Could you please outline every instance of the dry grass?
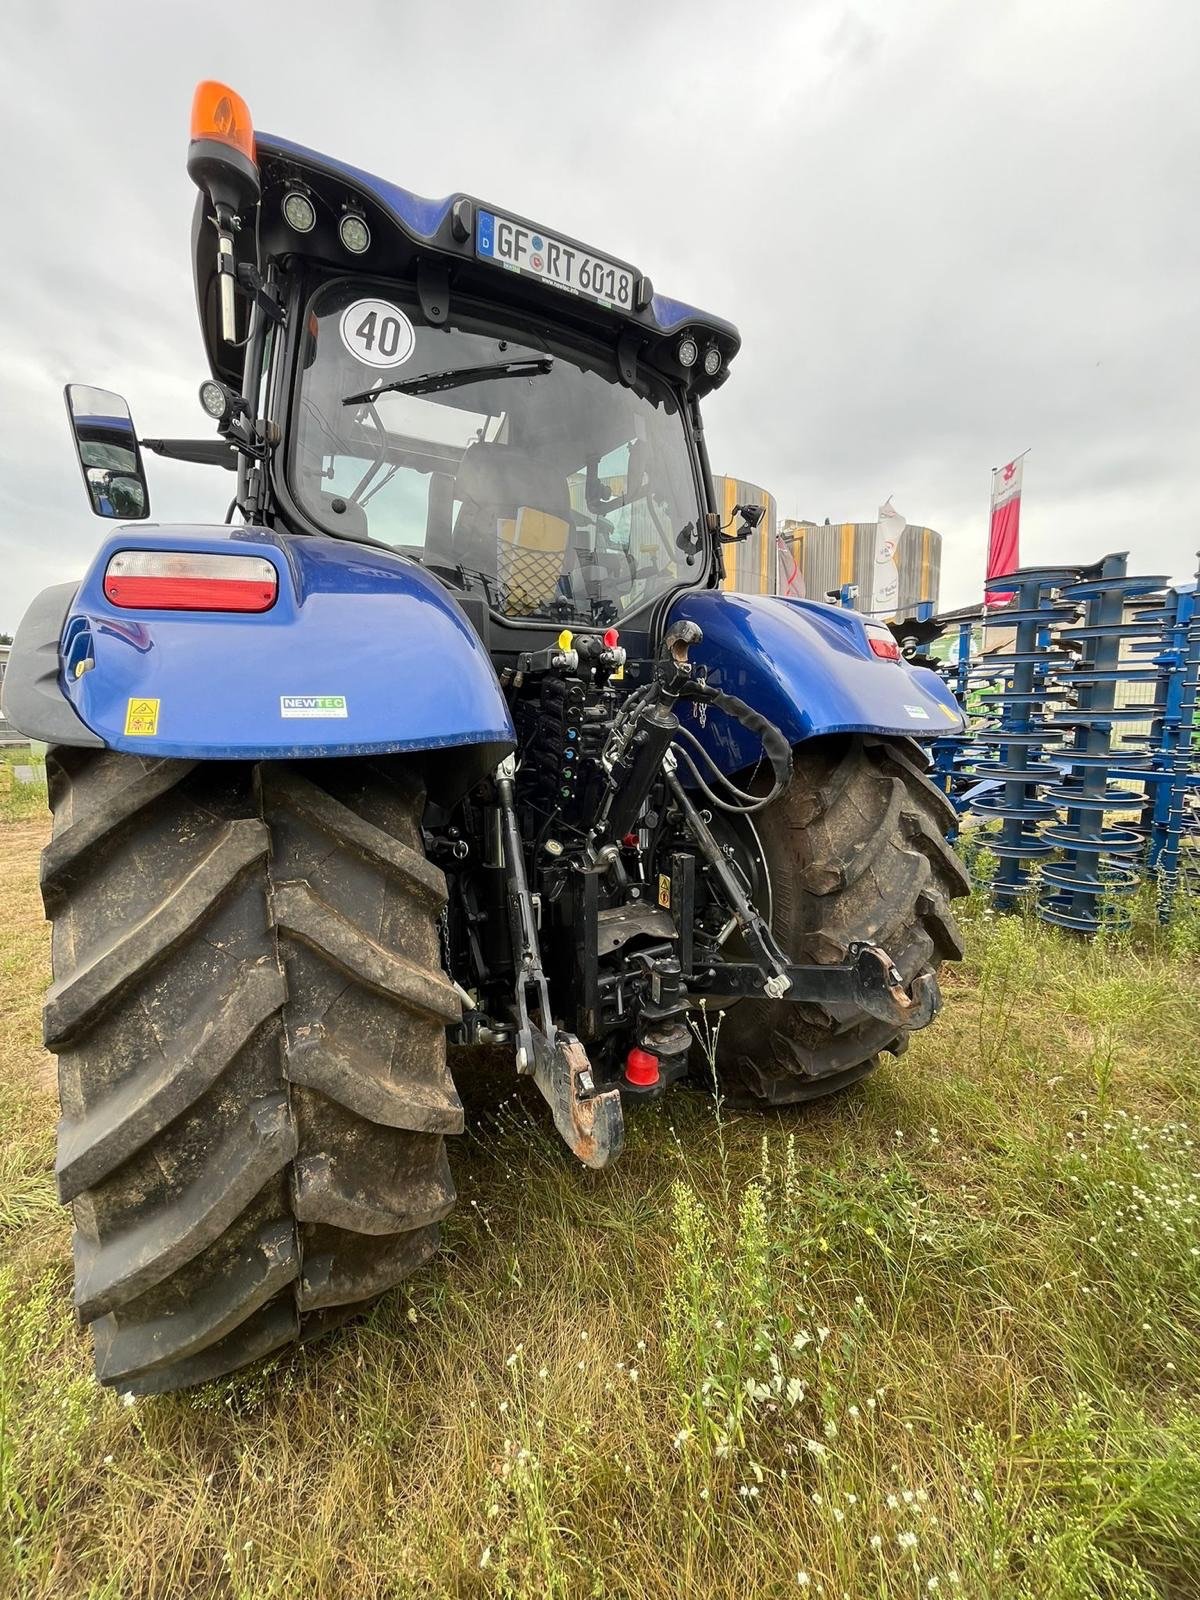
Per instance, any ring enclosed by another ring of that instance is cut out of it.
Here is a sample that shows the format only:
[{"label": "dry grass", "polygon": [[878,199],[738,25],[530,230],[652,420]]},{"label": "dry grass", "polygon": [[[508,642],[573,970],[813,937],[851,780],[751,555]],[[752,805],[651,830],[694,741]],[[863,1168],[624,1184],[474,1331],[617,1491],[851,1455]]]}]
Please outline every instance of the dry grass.
[{"label": "dry grass", "polygon": [[633,1118],[629,1150],[610,1174],[585,1173],[559,1147],[537,1105],[488,1078],[467,1083],[473,1125],[456,1162],[461,1201],[442,1258],[360,1324],[259,1371],[188,1395],[128,1405],[91,1383],[87,1347],[70,1325],[68,1230],[49,1181],[55,1102],[37,1032],[47,950],[35,885],[40,822],[0,823],[3,1042],[0,1048],[0,1592],[24,1597],[164,1597],[651,1596],[978,1596],[1056,1600],[1193,1596],[1200,1591],[1200,1177],[1191,1119],[1199,1080],[1196,921],[1089,948],[971,907],[969,962],[949,983],[945,1016],[860,1093],[798,1115],[732,1116],[701,1095],[680,1095]]}]

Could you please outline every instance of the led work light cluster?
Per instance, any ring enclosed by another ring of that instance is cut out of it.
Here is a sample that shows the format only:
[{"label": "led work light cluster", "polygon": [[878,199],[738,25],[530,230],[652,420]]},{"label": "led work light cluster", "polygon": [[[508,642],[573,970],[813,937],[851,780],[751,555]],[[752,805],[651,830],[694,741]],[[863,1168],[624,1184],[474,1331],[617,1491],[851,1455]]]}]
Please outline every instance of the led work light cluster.
[{"label": "led work light cluster", "polygon": [[[292,187],[284,196],[281,207],[284,220],[292,231],[305,236],[315,228],[317,218],[316,208],[310,192],[300,187]],[[371,242],[370,229],[361,211],[348,205],[343,211],[338,224],[339,237],[344,248],[352,254],[360,255],[366,252]]]},{"label": "led work light cluster", "polygon": [[[680,340],[676,348],[676,358],[682,368],[689,369],[700,359],[700,347],[695,337],[686,333]],[[714,377],[722,365],[722,357],[719,348],[713,343],[704,352],[702,362],[704,372],[710,377]]]}]

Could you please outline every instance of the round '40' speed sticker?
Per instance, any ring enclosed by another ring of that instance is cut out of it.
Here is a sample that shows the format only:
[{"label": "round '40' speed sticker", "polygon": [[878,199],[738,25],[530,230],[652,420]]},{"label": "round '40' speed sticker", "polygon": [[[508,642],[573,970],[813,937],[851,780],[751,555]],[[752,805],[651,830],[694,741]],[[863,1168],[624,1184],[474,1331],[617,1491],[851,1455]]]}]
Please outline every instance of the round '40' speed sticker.
[{"label": "round '40' speed sticker", "polygon": [[340,337],[346,349],[358,362],[375,367],[392,367],[402,364],[410,358],[416,345],[413,325],[403,311],[390,302],[372,298],[358,300],[346,308],[340,319]]}]

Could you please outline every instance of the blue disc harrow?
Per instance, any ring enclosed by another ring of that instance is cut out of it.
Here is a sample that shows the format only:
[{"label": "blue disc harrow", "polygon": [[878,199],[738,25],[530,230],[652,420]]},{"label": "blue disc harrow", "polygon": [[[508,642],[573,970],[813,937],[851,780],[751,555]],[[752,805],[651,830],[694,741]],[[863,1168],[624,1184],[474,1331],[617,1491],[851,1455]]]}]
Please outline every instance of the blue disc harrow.
[{"label": "blue disc harrow", "polygon": [[1030,894],[1044,919],[1084,936],[1128,924],[1127,895],[1149,876],[1158,884],[1158,917],[1169,920],[1182,883],[1200,893],[1200,737],[1195,726],[1200,693],[1200,591],[1195,583],[1170,588],[1165,577],[1128,574],[1126,554],[1112,554],[1093,566],[1025,568],[1005,578],[1014,598],[1006,609],[983,613],[984,651],[971,660],[971,622],[960,622],[958,657],[943,668],[961,703],[975,712],[969,732],[936,740],[933,751],[935,777],[959,809],[993,825],[985,841],[999,862],[992,888],[997,905],[1008,910]]}]

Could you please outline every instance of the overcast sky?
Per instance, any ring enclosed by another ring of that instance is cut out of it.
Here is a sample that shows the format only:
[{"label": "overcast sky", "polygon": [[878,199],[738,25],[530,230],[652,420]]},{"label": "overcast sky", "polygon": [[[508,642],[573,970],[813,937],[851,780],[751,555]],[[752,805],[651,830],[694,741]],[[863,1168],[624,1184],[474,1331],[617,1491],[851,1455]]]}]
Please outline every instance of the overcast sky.
[{"label": "overcast sky", "polygon": [[[59,394],[70,378],[124,392],[143,434],[204,434],[195,389],[205,373],[187,254],[194,191],[184,171],[191,93],[199,77],[220,77],[245,96],[258,128],[286,135],[435,197],[463,188],[638,264],[662,291],[727,316],[741,327],[744,349],[707,413],[713,467],[766,485],[786,516],[868,521],[889,493],[904,516],[944,534],[942,605],[972,601],[981,588],[990,468],[1027,447],[1021,556],[1028,563],[1130,550],[1136,570],[1190,576],[1197,547],[1197,356],[1200,351],[1200,9],[1193,0],[905,0],[678,3],[674,0],[313,4],[6,2],[0,130],[0,200],[6,220],[0,343],[0,628],[11,629],[38,588],[80,574],[105,527],[87,511]],[[221,520],[230,483],[226,475],[149,458],[154,512],[158,520]]]}]

